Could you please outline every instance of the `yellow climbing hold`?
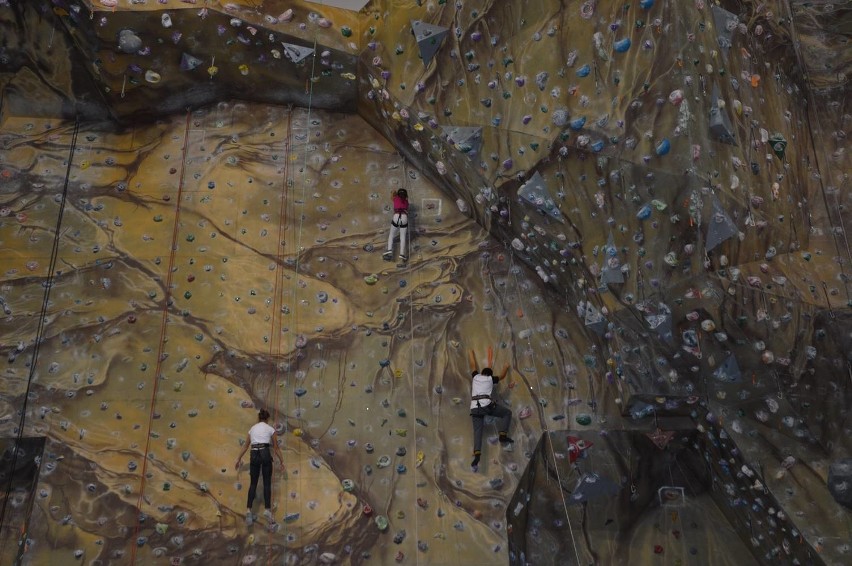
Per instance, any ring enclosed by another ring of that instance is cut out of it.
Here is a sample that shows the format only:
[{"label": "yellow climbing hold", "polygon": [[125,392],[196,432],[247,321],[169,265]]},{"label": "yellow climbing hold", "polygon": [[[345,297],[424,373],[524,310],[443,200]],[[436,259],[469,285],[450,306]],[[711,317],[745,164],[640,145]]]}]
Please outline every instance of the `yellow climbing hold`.
[{"label": "yellow climbing hold", "polygon": [[425,458],[425,454],[422,450],[418,450],[416,458],[416,467],[418,467],[419,468],[422,464]]},{"label": "yellow climbing hold", "polygon": [[342,72],[341,77],[348,80],[352,80],[356,79],[356,75],[350,72],[346,72],[348,73],[343,73]]},{"label": "yellow climbing hold", "polygon": [[300,428],[297,428],[293,429],[293,435],[299,437],[301,437],[303,434],[303,430]]}]

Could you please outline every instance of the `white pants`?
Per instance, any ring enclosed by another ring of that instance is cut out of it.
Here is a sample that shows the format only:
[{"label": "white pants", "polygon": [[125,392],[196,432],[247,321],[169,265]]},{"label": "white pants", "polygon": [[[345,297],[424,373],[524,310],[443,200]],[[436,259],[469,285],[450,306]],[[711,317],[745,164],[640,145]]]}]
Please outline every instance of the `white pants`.
[{"label": "white pants", "polygon": [[406,241],[408,225],[408,215],[405,213],[395,213],[393,217],[387,245],[387,251],[392,253],[394,239],[399,236],[400,245],[399,252],[401,256],[407,256],[406,249]]}]

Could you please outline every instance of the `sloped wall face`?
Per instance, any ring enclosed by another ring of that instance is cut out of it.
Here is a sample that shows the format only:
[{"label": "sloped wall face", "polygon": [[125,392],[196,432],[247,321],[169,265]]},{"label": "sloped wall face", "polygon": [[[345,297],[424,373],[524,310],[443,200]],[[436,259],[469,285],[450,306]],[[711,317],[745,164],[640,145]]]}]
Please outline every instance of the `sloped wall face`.
[{"label": "sloped wall face", "polygon": [[[741,536],[747,539],[751,551],[761,564],[771,564],[781,560],[804,564],[825,564],[822,555],[823,543],[818,537],[811,542],[802,537],[795,517],[789,517],[782,502],[767,487],[762,466],[756,468],[745,461],[741,451],[731,439],[728,431],[714,422],[715,417],[711,415],[701,427],[702,433],[700,448],[705,452],[707,464],[714,478],[712,493],[720,508]],[[832,555],[829,560],[836,560]]]},{"label": "sloped wall face", "polygon": [[660,447],[651,440],[652,431],[641,422],[599,437],[580,430],[544,433],[507,509],[510,564],[615,563],[651,563],[655,560],[709,564],[757,564],[762,562],[751,556],[747,540],[741,540],[736,528],[726,523],[725,510],[714,505],[711,493],[711,477],[698,444],[702,435],[695,430],[694,421],[687,418],[672,422],[671,434]]}]

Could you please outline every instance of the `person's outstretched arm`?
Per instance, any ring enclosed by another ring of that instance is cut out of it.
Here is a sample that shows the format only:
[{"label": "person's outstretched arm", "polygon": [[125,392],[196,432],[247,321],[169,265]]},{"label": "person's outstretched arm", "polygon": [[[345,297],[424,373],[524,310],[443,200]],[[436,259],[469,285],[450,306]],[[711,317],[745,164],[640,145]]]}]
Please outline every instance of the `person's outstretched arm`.
[{"label": "person's outstretched arm", "polygon": [[279,460],[280,464],[282,470],[286,470],[283,454],[278,444],[278,435],[277,433],[272,436],[271,442],[275,452]]},{"label": "person's outstretched arm", "polygon": [[511,366],[507,363],[504,367],[502,373],[498,376],[493,376],[493,380],[495,384],[496,383],[501,380],[505,379],[508,374],[510,367]]},{"label": "person's outstretched arm", "polygon": [[474,349],[470,349],[468,356],[469,366],[472,373],[476,374],[478,371]]},{"label": "person's outstretched arm", "polygon": [[242,458],[250,446],[251,441],[249,435],[247,435],[246,440],[242,449],[238,457],[235,465],[235,469],[239,470],[241,463]]}]

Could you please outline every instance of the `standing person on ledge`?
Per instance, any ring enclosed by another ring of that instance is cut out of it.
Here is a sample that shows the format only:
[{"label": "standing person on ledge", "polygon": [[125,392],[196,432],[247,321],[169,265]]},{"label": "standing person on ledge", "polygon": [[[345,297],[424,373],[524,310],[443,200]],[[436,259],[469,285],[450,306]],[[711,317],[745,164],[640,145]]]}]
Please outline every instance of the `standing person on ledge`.
[{"label": "standing person on ledge", "polygon": [[407,260],[406,241],[407,237],[409,204],[407,190],[401,187],[400,189],[392,192],[393,205],[394,211],[387,245],[387,249],[383,256],[386,261],[392,260],[393,256],[393,246],[394,240],[398,234],[400,243],[399,261],[404,264]]},{"label": "standing person on ledge", "polygon": [[[485,416],[492,416],[499,419],[498,426],[499,440],[501,444],[510,444],[514,442],[508,435],[508,431],[512,415],[511,410],[491,399],[494,385],[507,376],[510,365],[506,364],[500,376],[495,376],[491,368],[487,367],[479,371],[476,367],[475,353],[471,350],[469,354],[469,360],[472,373],[471,400],[470,413],[473,425],[474,441],[473,461],[471,463],[472,470],[477,471],[481,455],[482,437]],[[492,361],[493,353],[489,347],[489,365]]]},{"label": "standing person on ledge", "polygon": [[246,523],[250,526],[255,518],[252,513],[252,506],[256,495],[258,480],[262,471],[263,477],[264,516],[271,526],[275,521],[271,509],[272,473],[272,466],[273,462],[270,447],[274,448],[276,455],[280,462],[281,470],[285,471],[284,459],[277,442],[275,429],[267,423],[270,415],[266,409],[261,409],[258,414],[258,422],[250,428],[244,445],[236,462],[235,468],[239,470],[245,453],[250,447],[250,485],[248,493]]}]

